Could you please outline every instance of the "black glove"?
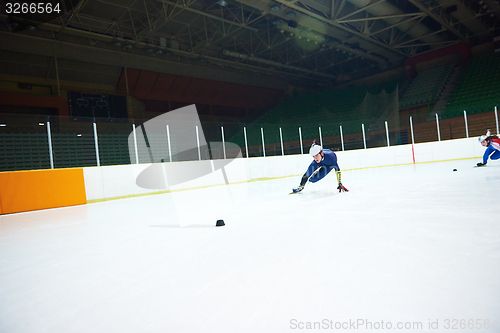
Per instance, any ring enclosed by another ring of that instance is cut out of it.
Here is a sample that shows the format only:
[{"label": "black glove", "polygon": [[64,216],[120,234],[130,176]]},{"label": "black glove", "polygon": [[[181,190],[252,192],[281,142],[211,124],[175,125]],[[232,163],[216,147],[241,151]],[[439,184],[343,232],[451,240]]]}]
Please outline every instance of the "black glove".
[{"label": "black glove", "polygon": [[477,167],[487,166],[486,165],[486,163],[479,162],[478,164],[477,162]]},{"label": "black glove", "polygon": [[340,183],[339,184],[337,188],[339,190],[339,194],[341,192],[348,192],[349,190],[344,186]]}]

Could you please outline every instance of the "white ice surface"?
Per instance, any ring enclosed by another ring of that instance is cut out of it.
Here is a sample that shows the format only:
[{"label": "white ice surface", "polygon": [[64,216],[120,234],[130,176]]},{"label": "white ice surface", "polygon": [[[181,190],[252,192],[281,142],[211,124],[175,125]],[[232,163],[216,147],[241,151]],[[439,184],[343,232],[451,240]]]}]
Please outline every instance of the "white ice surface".
[{"label": "white ice surface", "polygon": [[[298,184],[300,177],[287,178],[111,201],[80,206],[0,216],[0,332],[100,332],[284,332],[311,331],[307,325],[323,325],[316,331],[366,332],[500,332],[500,162],[484,168],[473,168],[474,160],[459,161],[346,171],[341,175],[349,193],[336,193],[336,178],[333,174],[316,184],[309,184],[301,194],[289,195],[290,189]],[[452,319],[497,322],[497,328],[445,330],[446,321]],[[227,198],[228,190],[240,192],[248,191],[246,199],[231,203]],[[422,322],[421,329],[394,329],[397,323]],[[373,329],[345,325],[359,320],[371,322]],[[394,326],[391,330],[374,329],[383,322]],[[216,219],[224,219],[226,227],[214,227]],[[437,321],[440,329],[431,331],[428,323]],[[179,213],[174,212],[178,202],[185,203]],[[214,206],[214,198],[226,198],[224,202]],[[188,220],[196,215],[188,225],[179,223],[180,219]],[[335,324],[344,323],[344,329],[335,330]]]}]

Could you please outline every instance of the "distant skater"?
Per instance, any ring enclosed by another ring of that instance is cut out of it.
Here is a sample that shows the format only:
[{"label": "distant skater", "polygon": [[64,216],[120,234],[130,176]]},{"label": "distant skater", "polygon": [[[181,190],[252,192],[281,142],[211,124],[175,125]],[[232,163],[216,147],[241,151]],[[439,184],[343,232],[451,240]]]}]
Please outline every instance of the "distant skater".
[{"label": "distant skater", "polygon": [[488,128],[486,135],[479,136],[479,141],[482,146],[486,147],[483,157],[483,162],[476,163],[478,167],[486,166],[489,157],[492,160],[496,160],[500,158],[500,139],[494,135],[492,136]]},{"label": "distant skater", "polygon": [[309,151],[309,153],[314,159],[309,166],[302,178],[299,186],[293,189],[293,193],[301,192],[308,181],[314,183],[324,178],[330,171],[335,170],[337,178],[338,184],[337,190],[338,188],[339,192],[348,192],[348,189],[343,186],[341,182],[341,172],[337,162],[337,155],[329,149],[324,149],[314,141]]}]

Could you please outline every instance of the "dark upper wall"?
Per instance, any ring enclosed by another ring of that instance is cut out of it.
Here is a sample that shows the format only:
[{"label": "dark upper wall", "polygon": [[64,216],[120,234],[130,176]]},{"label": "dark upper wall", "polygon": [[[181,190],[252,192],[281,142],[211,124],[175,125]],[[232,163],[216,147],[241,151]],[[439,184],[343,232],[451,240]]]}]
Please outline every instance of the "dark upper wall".
[{"label": "dark upper wall", "polygon": [[161,73],[137,69],[127,69],[122,71],[117,84],[117,90],[134,96],[142,100],[166,101],[196,104],[204,104],[218,106],[253,109],[264,109],[272,107],[277,103],[283,100],[285,93],[281,90],[236,84],[232,83]]}]

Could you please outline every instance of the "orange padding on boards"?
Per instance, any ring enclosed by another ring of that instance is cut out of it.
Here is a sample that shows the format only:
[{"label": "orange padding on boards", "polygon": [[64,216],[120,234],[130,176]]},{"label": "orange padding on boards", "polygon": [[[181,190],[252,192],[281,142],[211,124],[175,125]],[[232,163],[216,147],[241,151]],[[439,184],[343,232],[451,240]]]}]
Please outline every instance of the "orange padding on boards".
[{"label": "orange padding on boards", "polygon": [[40,170],[28,171],[0,172],[0,214],[7,214],[35,210],[76,205],[82,204],[86,204],[86,196],[84,180],[83,169],[79,168],[71,169]]}]

